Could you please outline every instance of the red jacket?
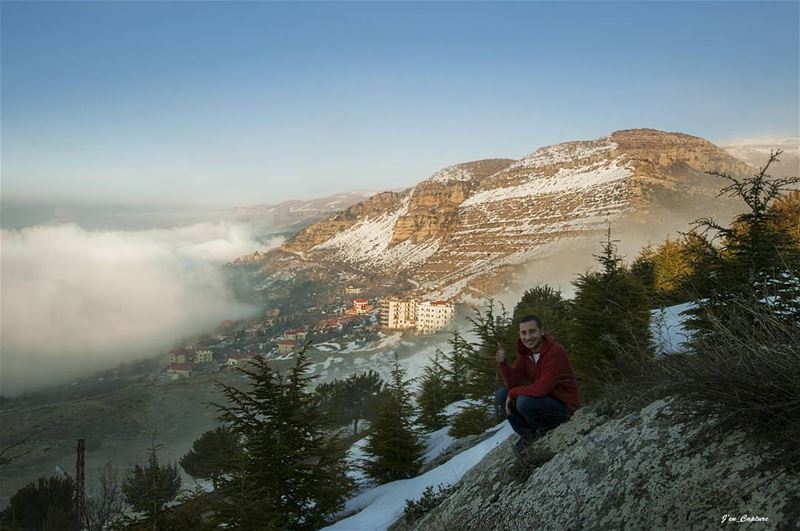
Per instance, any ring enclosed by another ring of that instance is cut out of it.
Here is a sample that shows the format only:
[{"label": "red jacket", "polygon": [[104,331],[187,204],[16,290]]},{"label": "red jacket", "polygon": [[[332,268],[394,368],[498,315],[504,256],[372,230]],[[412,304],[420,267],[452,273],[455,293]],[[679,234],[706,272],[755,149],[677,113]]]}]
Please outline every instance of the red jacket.
[{"label": "red jacket", "polygon": [[507,362],[498,363],[499,369],[505,382],[510,389],[509,396],[515,400],[519,395],[537,397],[549,395],[565,403],[567,415],[572,415],[580,404],[580,395],[576,380],[575,373],[564,348],[551,336],[544,334],[538,362],[534,362],[531,350],[518,339],[516,346],[518,357],[513,367],[509,368]]}]

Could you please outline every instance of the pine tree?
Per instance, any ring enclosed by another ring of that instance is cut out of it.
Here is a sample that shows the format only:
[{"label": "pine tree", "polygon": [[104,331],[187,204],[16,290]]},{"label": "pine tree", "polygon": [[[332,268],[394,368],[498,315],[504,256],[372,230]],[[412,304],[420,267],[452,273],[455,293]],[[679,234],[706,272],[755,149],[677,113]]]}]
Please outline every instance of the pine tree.
[{"label": "pine tree", "polygon": [[497,368],[496,353],[498,346],[502,344],[508,352],[514,352],[513,345],[510,345],[508,339],[510,324],[505,308],[501,306],[501,311],[500,315],[495,315],[494,300],[489,300],[484,313],[476,307],[474,317],[468,319],[472,324],[472,330],[478,337],[480,341],[478,348],[473,350],[473,354],[465,360],[467,371],[466,396],[488,406],[492,404],[495,390],[502,384]]},{"label": "pine tree", "polygon": [[358,425],[361,420],[370,420],[374,414],[383,388],[383,382],[377,372],[371,371],[351,375],[344,379],[336,379],[330,382],[320,384],[314,389],[320,400],[320,408],[338,425],[351,424],[355,436],[358,432]]},{"label": "pine tree", "polygon": [[800,191],[795,190],[776,198],[770,209],[770,219],[768,223],[770,230],[772,231],[785,233],[789,238],[791,247],[796,252],[800,247]]},{"label": "pine tree", "polygon": [[447,387],[446,374],[441,362],[441,352],[438,348],[430,364],[424,367],[424,373],[420,382],[419,391],[417,402],[420,408],[419,423],[429,431],[434,431],[446,426],[447,420],[442,410],[451,403]]},{"label": "pine tree", "polygon": [[719,321],[722,328],[736,328],[725,324],[728,318],[736,319],[741,304],[770,305],[775,304],[780,310],[776,315],[794,323],[800,317],[800,313],[793,312],[794,301],[783,298],[782,293],[792,296],[797,272],[800,268],[800,249],[793,238],[792,229],[797,222],[783,223],[780,212],[787,207],[781,200],[790,187],[800,182],[798,177],[773,179],[767,172],[772,164],[778,161],[781,150],[771,154],[766,164],[752,177],[740,179],[721,172],[708,172],[730,182],[718,194],[743,200],[748,208],[745,212],[735,217],[731,225],[726,228],[708,217],[694,221],[694,226],[708,247],[713,247],[713,241],[719,241],[718,256],[711,269],[710,282],[704,285],[704,292],[697,294],[702,297],[689,324],[696,329],[695,339],[700,342],[712,331],[711,320]]},{"label": "pine tree", "polygon": [[147,465],[143,467],[137,464],[127,478],[122,487],[122,491],[126,501],[134,511],[144,514],[144,522],[151,525],[154,529],[163,524],[165,505],[175,499],[180,489],[181,481],[177,465],[173,464],[159,464],[157,453],[161,446],[156,444],[155,435],[152,435]]},{"label": "pine tree", "polygon": [[423,448],[419,434],[414,425],[415,412],[412,403],[409,382],[405,380],[405,372],[400,367],[396,353],[390,379],[371,426],[365,450],[370,457],[363,464],[364,471],[372,478],[382,483],[415,476],[421,465]]},{"label": "pine tree", "polygon": [[601,267],[600,271],[582,274],[573,282],[576,292],[572,307],[575,321],[574,349],[571,356],[583,395],[590,399],[597,397],[604,384],[618,380],[622,369],[623,353],[649,353],[649,300],[644,286],[627,270],[618,254],[609,228],[607,239],[602,244],[603,252],[596,257]]},{"label": "pine tree", "polygon": [[326,423],[316,394],[307,390],[311,377],[306,375],[310,364],[301,350],[294,366],[285,377],[274,371],[264,359],[256,358],[249,369],[242,371],[251,382],[251,389],[246,391],[221,385],[230,405],[218,405],[220,420],[228,425],[232,431],[242,437],[243,451],[237,459],[230,473],[220,478],[220,488],[225,498],[216,510],[220,524],[247,529],[317,529],[323,525],[327,517],[340,509],[352,486],[347,476],[344,450],[338,441],[325,433]]},{"label": "pine tree", "polygon": [[694,271],[693,252],[686,237],[682,240],[667,239],[657,247],[648,246],[643,249],[631,265],[630,271],[646,288],[651,299],[655,305],[667,306],[685,302],[692,299],[692,295],[681,289]]},{"label": "pine tree", "polygon": [[453,330],[452,336],[448,341],[450,348],[450,354],[442,354],[443,361],[442,366],[445,376],[448,399],[450,403],[465,398],[469,372],[467,362],[474,354],[474,346],[465,340],[457,330]]},{"label": "pine tree", "polygon": [[469,319],[472,325],[472,331],[479,339],[479,343],[470,347],[470,356],[464,358],[466,377],[464,394],[474,403],[464,408],[453,418],[450,434],[454,436],[463,436],[484,431],[486,427],[493,423],[489,410],[493,411],[495,420],[502,418],[502,412],[493,401],[494,393],[503,384],[497,368],[496,353],[499,345],[503,345],[507,352],[514,352],[509,339],[510,320],[502,304],[499,315],[495,314],[494,301],[489,299],[485,311],[475,308],[475,316]]},{"label": "pine tree", "polygon": [[224,426],[220,426],[214,429],[204,432],[193,444],[191,450],[181,458],[179,462],[188,475],[197,478],[210,479],[216,489],[219,478],[231,469],[232,463],[235,458],[241,451],[240,436]]},{"label": "pine tree", "polygon": [[36,484],[31,483],[16,492],[10,499],[9,504],[0,514],[0,523],[3,529],[23,529],[46,530],[69,529],[73,527],[76,520],[76,514],[74,500],[75,487],[72,479],[68,477],[52,477],[48,478],[39,478]]}]

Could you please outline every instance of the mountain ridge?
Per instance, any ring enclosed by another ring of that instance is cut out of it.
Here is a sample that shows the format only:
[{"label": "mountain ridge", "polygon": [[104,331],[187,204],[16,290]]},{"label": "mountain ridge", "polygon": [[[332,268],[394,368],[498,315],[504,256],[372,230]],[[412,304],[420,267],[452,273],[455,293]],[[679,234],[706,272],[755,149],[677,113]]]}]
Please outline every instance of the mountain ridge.
[{"label": "mountain ridge", "polygon": [[[542,147],[519,159],[485,159],[444,167],[414,186],[397,192],[382,192],[301,230],[284,244],[280,251],[294,255],[298,267],[343,267],[363,276],[404,277],[432,299],[489,295],[506,285],[520,267],[539,257],[552,256],[552,249],[568,240],[597,234],[610,224],[684,226],[687,221],[730,205],[715,198],[721,182],[705,172],[717,171],[745,176],[753,169],[709,141],[692,135],[647,129],[629,129],[614,132],[595,140],[569,142]],[[274,261],[281,253],[264,253],[258,257],[263,275],[269,276],[285,266],[286,256]]]}]

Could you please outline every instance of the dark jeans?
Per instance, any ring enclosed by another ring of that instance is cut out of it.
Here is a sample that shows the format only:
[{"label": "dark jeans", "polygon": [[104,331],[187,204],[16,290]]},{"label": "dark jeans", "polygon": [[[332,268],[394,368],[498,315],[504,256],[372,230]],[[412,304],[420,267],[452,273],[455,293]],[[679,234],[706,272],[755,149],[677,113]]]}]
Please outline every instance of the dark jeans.
[{"label": "dark jeans", "polygon": [[[553,428],[568,420],[564,403],[548,395],[541,397],[519,396],[510,406],[511,415],[507,417],[509,422],[516,433],[525,438],[535,438],[543,432]],[[505,412],[505,405],[509,390],[506,386],[497,390],[495,394],[495,401],[502,411]]]}]

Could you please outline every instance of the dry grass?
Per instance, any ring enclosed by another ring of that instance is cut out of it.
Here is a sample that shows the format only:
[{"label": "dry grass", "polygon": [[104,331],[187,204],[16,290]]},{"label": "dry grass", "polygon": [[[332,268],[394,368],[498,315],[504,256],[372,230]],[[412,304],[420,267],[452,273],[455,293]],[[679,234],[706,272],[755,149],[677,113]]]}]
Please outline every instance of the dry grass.
[{"label": "dry grass", "polygon": [[769,441],[782,450],[797,464],[800,458],[796,443],[800,438],[800,326],[780,318],[763,305],[741,303],[734,305],[729,316],[724,320],[711,318],[712,334],[696,342],[694,354],[673,360],[666,358],[659,364],[665,390],[670,394],[700,402],[721,419],[723,427],[747,429]]},{"label": "dry grass", "polygon": [[720,430],[743,429],[778,450],[781,458],[794,467],[800,467],[800,450],[797,445],[800,435],[800,325],[780,317],[766,305],[738,302],[728,307],[725,319],[710,317],[710,334],[695,342],[691,352],[669,355],[659,360],[641,361],[645,358],[632,353],[622,357],[619,372],[625,378],[606,388],[601,406],[609,413],[627,412],[659,398],[670,396],[677,398],[675,404],[690,414],[706,415],[711,412],[718,417]]}]

